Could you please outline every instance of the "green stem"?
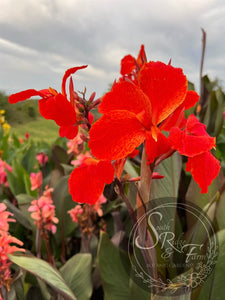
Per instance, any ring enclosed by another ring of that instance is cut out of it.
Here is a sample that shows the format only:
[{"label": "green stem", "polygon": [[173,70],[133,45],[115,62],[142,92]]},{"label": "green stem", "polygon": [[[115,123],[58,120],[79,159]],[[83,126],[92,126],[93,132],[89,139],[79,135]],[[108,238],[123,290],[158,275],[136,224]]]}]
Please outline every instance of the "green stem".
[{"label": "green stem", "polygon": [[[147,165],[147,156],[145,147],[143,148],[141,166],[140,182],[137,195],[137,221],[142,220],[139,224],[138,228],[139,240],[142,245],[150,249],[146,251],[141,251],[144,258],[146,265],[149,266],[148,271],[151,277],[157,282],[158,280],[157,263],[156,252],[154,247],[154,243],[152,237],[150,233],[147,229],[147,219],[143,216],[146,216],[146,211],[147,213],[149,208],[150,190],[152,177],[154,165]],[[157,288],[155,288],[154,292],[157,292]]]}]

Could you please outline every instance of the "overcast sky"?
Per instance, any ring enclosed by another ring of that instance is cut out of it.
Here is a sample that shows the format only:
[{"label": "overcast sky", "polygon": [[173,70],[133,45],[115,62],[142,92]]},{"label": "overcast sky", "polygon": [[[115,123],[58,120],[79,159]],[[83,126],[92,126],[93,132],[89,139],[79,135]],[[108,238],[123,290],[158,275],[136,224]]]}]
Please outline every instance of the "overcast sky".
[{"label": "overcast sky", "polygon": [[225,0],[219,0],[18,0],[0,0],[0,90],[10,93],[30,88],[41,89],[50,87],[60,90],[62,76],[67,68],[87,64],[89,68],[79,71],[75,77],[75,89],[81,90],[86,84],[88,95],[95,90],[100,97],[115,79],[119,77],[120,63],[121,58],[127,54],[137,55],[141,44],[145,45],[148,60],[159,60],[167,63],[172,57],[172,65],[183,68],[184,72],[190,80],[199,86],[199,74],[201,51],[202,27],[207,33],[207,45],[204,72],[208,74],[212,80],[217,76],[225,87]]}]

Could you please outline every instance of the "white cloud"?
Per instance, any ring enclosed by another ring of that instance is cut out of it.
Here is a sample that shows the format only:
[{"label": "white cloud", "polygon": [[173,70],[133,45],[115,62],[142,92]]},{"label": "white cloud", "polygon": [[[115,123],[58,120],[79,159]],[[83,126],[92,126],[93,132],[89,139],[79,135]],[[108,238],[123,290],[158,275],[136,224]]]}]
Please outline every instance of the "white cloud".
[{"label": "white cloud", "polygon": [[1,0],[0,21],[0,58],[1,64],[0,81],[2,85],[0,89],[13,90],[18,90],[31,87],[42,88],[51,85],[55,87],[60,86],[65,69],[78,65],[88,64],[90,68],[78,72],[75,78],[79,86],[86,85],[89,91],[97,90],[100,96],[119,74],[121,58],[127,54],[137,55],[141,44],[145,43],[148,59],[166,62],[171,58],[173,65],[183,68],[189,79],[198,83],[199,70],[201,51],[201,26],[207,30],[207,47],[204,71],[213,77],[217,74],[220,78],[225,78],[224,64],[225,42],[223,38],[225,33],[224,20],[225,5],[223,0],[151,0],[122,0],[33,0]]}]

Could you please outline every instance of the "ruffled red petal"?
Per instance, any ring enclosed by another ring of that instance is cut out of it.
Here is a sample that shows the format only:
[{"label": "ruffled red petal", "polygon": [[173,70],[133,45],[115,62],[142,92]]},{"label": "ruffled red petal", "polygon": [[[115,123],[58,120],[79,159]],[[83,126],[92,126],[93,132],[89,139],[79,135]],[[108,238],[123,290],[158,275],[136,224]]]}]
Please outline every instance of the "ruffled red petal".
[{"label": "ruffled red petal", "polygon": [[194,91],[187,91],[187,93],[185,99],[183,103],[183,105],[185,108],[185,110],[190,108],[194,106],[199,100],[199,95]]},{"label": "ruffled red petal", "polygon": [[102,102],[98,108],[100,113],[107,113],[116,110],[126,110],[132,112],[136,114],[140,114],[142,119],[141,120],[143,124],[146,128],[150,127],[151,121],[151,106],[150,102],[148,98],[142,91],[139,87],[129,82],[117,82],[113,87],[111,91],[107,93],[103,98]]},{"label": "ruffled red petal", "polygon": [[178,127],[182,128],[183,122],[185,120],[184,109],[182,105],[181,105],[169,116],[164,120],[160,126],[159,125],[160,130],[167,131],[171,131],[169,130],[173,127]]},{"label": "ruffled red petal", "polygon": [[144,141],[145,137],[145,130],[144,128],[134,113],[127,111],[119,110],[121,111],[113,111],[109,113],[103,115],[97,122],[92,125],[90,132],[90,137],[89,146],[93,155],[99,159],[106,160],[111,160],[118,159],[126,157],[137,147]]},{"label": "ruffled red petal", "polygon": [[87,67],[87,65],[85,65],[78,67],[74,67],[67,70],[66,71],[63,77],[62,82],[62,93],[65,97],[66,95],[66,81],[70,75],[74,74],[77,70],[83,69]]},{"label": "ruffled red petal", "polygon": [[188,133],[198,136],[205,136],[209,137],[209,136],[206,130],[206,125],[200,122],[199,121],[195,116],[193,114],[189,116],[187,120],[186,127],[185,131]]},{"label": "ruffled red petal", "polygon": [[201,193],[207,193],[208,191],[208,187],[217,176],[219,172],[220,168],[220,164],[218,160],[209,152],[211,151],[207,151],[207,152],[197,155],[193,157],[189,157],[186,166],[186,171],[188,172],[190,171],[194,179],[198,184],[201,189]]},{"label": "ruffled red petal", "polygon": [[37,96],[44,97],[45,95],[46,94],[41,91],[38,91],[34,89],[29,89],[24,91],[23,91],[13,94],[9,96],[9,99],[8,99],[11,104],[14,104],[18,102],[26,100],[34,96]]},{"label": "ruffled red petal", "polygon": [[139,77],[139,84],[141,88],[146,94],[149,98],[151,103],[152,109],[152,115],[153,123],[156,125],[163,121],[184,101],[187,91],[187,81],[186,77],[183,73],[182,69],[172,67],[171,65],[167,65],[161,62],[149,62],[144,65],[140,72]]},{"label": "ruffled red petal", "polygon": [[194,156],[210,150],[215,146],[215,137],[210,137],[206,131],[206,126],[198,121],[198,120],[194,115],[190,115],[187,120],[185,129],[186,130],[182,131],[178,128],[172,128],[170,131],[169,140],[173,148],[177,150],[180,154],[188,156]]},{"label": "ruffled red petal", "polygon": [[61,94],[57,94],[56,96],[53,96],[47,99],[41,99],[39,102],[39,109],[42,116],[47,119],[51,119],[55,121],[57,125],[62,126],[69,126],[75,124],[76,120],[76,114],[74,109],[71,104],[67,99],[66,97]]},{"label": "ruffled red petal", "polygon": [[169,141],[173,149],[177,150],[181,155],[192,157],[194,156],[210,150],[211,149],[215,146],[215,138],[208,136],[198,136],[187,134],[179,129],[180,128],[172,128],[170,132],[169,139]]},{"label": "ruffled red petal", "polygon": [[130,74],[136,66],[136,61],[134,57],[130,55],[128,55],[124,57],[121,61],[121,68],[120,72],[122,76],[123,75]]},{"label": "ruffled red petal", "polygon": [[74,126],[61,126],[59,129],[59,134],[61,137],[65,137],[69,139],[72,139],[76,137],[78,133],[78,126],[72,125]]},{"label": "ruffled red petal", "polygon": [[69,191],[72,197],[75,202],[82,203],[95,204],[103,192],[105,183],[112,183],[114,176],[114,170],[110,162],[98,162],[97,160],[93,160],[88,162],[80,167],[73,170],[70,176],[69,181]]},{"label": "ruffled red petal", "polygon": [[157,141],[154,140],[156,139],[153,139],[151,132],[148,132],[146,136],[146,150],[148,162],[150,163],[154,162],[155,159],[163,154],[168,152],[171,148],[170,143],[169,145],[168,139],[164,134],[159,131],[157,133]]}]

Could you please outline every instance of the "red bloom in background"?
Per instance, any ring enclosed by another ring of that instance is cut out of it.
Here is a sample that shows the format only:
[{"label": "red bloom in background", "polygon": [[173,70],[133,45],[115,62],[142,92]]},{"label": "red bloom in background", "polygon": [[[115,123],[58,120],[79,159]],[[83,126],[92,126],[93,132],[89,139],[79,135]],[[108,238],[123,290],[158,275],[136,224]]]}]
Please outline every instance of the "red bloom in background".
[{"label": "red bloom in background", "polygon": [[198,120],[194,115],[190,115],[187,120],[186,127],[182,132],[179,128],[172,128],[169,136],[169,140],[173,148],[183,155],[188,156],[188,161],[186,165],[186,171],[190,171],[194,179],[199,185],[201,189],[201,193],[208,193],[208,187],[216,177],[219,173],[220,167],[219,161],[209,152],[215,145],[215,138],[209,136],[206,130],[206,126],[198,121]]},{"label": "red bloom in background", "polygon": [[99,198],[102,194],[105,186],[105,184],[109,184],[113,181],[114,177],[114,171],[113,167],[109,161],[101,161],[91,158],[86,158],[80,167],[73,170],[70,176],[69,181],[69,191],[72,197],[75,202],[82,203],[95,204]]},{"label": "red bloom in background", "polygon": [[9,98],[9,102],[13,104],[22,101],[34,96],[40,96],[42,100],[39,100],[39,109],[42,116],[46,119],[50,119],[55,121],[58,126],[60,126],[59,133],[61,137],[65,136],[69,139],[73,138],[77,135],[78,131],[78,126],[76,126],[76,111],[75,102],[73,96],[73,86],[71,82],[70,87],[70,101],[68,101],[66,91],[66,81],[70,75],[74,73],[78,70],[86,68],[88,66],[82,66],[80,67],[75,67],[67,70],[64,75],[62,82],[62,93],[59,93],[51,88],[43,90],[38,91],[34,89],[29,89],[18,93],[12,94]]},{"label": "red bloom in background", "polygon": [[[99,112],[104,115],[92,126],[90,133],[90,140],[89,145],[93,155],[99,159],[108,160],[120,159],[128,156],[137,147],[146,140],[146,150],[149,163],[153,162],[157,157],[169,151],[171,147],[166,136],[160,131],[165,130],[170,130],[179,120],[178,127],[182,122],[184,109],[197,102],[199,97],[194,91],[187,91],[187,80],[181,69],[170,66],[160,62],[150,62],[144,64],[139,73],[138,78],[138,85],[128,81],[121,81],[114,84],[112,90],[104,96],[102,102],[99,107]],[[177,115],[181,117],[177,122]]]}]

